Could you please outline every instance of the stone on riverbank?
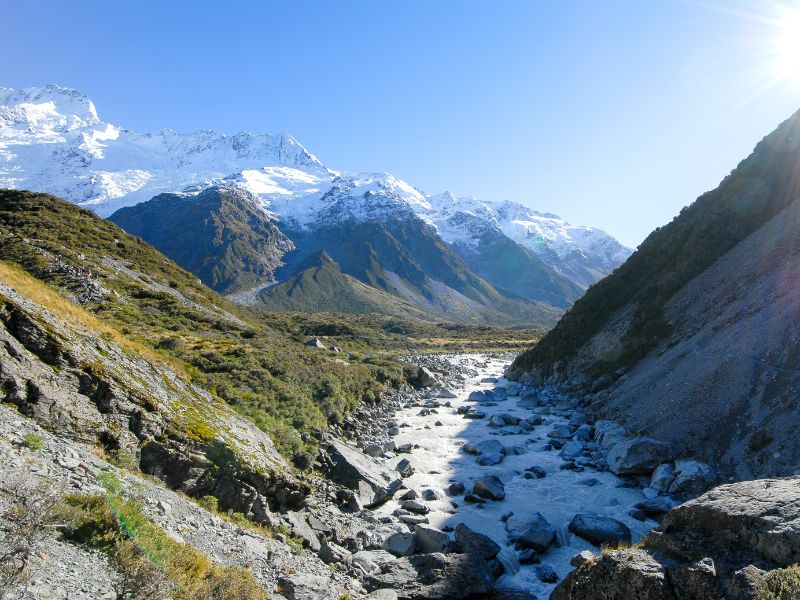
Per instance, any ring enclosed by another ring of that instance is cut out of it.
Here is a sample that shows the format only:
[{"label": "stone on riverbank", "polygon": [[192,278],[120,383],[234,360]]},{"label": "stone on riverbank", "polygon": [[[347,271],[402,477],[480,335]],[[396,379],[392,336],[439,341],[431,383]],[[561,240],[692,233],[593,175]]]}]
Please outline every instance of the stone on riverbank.
[{"label": "stone on riverbank", "polygon": [[481,498],[497,501],[503,500],[505,497],[504,485],[498,477],[494,476],[483,476],[474,483],[472,494]]},{"label": "stone on riverbank", "polygon": [[616,474],[622,475],[651,474],[661,463],[670,461],[674,456],[672,446],[668,443],[645,437],[638,437],[619,442],[612,447],[608,454],[607,459],[610,470]]},{"label": "stone on riverbank", "polygon": [[631,530],[623,523],[610,517],[588,513],[579,513],[574,516],[569,525],[569,531],[597,546],[603,545],[615,547],[623,543],[629,544],[631,540]]}]

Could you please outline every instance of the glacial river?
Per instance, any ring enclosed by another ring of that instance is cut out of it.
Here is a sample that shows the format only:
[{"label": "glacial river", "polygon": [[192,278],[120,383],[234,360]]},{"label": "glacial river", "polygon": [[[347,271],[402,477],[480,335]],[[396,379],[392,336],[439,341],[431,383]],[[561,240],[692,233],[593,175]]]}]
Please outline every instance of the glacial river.
[{"label": "glacial river", "polygon": [[[524,520],[539,512],[557,529],[557,541],[541,557],[541,564],[553,567],[561,580],[572,568],[569,563],[572,556],[584,549],[599,553],[598,548],[568,531],[568,524],[576,513],[586,512],[609,516],[627,524],[635,542],[656,525],[653,520],[639,521],[629,516],[628,511],[646,497],[641,489],[625,486],[621,479],[609,472],[601,472],[588,467],[581,472],[560,469],[564,461],[558,450],[546,449],[550,429],[567,424],[572,414],[562,409],[517,407],[518,396],[510,396],[493,406],[479,405],[467,399],[471,391],[505,387],[509,382],[502,377],[507,362],[482,355],[459,355],[446,357],[454,364],[479,373],[454,386],[448,386],[458,397],[447,400],[451,406],[438,408],[436,413],[420,417],[421,406],[406,406],[395,415],[401,425],[400,434],[394,438],[397,444],[410,443],[417,446],[410,455],[402,453],[388,461],[393,468],[402,458],[410,458],[415,474],[405,479],[405,486],[420,492],[430,488],[440,493],[440,499],[426,502],[431,511],[427,516],[431,525],[440,528],[453,527],[462,522],[477,531],[489,536],[503,548],[500,558],[507,570],[497,583],[501,587],[524,589],[542,599],[548,596],[556,584],[541,582],[533,565],[519,565],[516,551],[509,541],[503,517],[509,513]],[[485,475],[495,475],[503,481],[506,495],[503,501],[488,501],[484,504],[466,504],[463,495],[449,498],[444,492],[453,481],[463,482],[469,494],[473,481]],[[462,451],[463,444],[498,439],[506,446],[522,446],[523,454],[506,456],[500,464],[485,467],[476,463],[478,457]],[[492,414],[508,413],[524,419],[540,413],[545,421],[530,432],[505,435],[503,429],[488,427]],[[456,410],[465,404],[486,413],[485,419],[467,420]],[[536,465],[542,467],[547,475],[541,479],[525,477],[525,469]],[[400,506],[397,497],[375,511],[379,514],[390,514]],[[484,378],[497,377],[497,383],[481,383]]]}]

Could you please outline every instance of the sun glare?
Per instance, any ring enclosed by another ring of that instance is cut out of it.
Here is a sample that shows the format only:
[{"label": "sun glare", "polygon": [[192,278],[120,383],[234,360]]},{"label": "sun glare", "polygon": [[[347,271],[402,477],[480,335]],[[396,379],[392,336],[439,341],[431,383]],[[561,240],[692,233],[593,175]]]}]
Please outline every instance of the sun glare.
[{"label": "sun glare", "polygon": [[787,11],[782,17],[779,25],[780,29],[778,44],[779,59],[781,71],[783,76],[792,79],[800,84],[800,9],[796,10]]}]

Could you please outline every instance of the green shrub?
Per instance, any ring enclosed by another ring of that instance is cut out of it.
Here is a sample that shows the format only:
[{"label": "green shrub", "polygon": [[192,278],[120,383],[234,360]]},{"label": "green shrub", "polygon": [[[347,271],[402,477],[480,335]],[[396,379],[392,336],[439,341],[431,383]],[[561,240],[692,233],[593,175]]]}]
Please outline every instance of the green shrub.
[{"label": "green shrub", "polygon": [[29,432],[23,436],[23,442],[26,447],[33,451],[37,451],[41,450],[44,446],[44,438],[40,435],[33,432]]}]

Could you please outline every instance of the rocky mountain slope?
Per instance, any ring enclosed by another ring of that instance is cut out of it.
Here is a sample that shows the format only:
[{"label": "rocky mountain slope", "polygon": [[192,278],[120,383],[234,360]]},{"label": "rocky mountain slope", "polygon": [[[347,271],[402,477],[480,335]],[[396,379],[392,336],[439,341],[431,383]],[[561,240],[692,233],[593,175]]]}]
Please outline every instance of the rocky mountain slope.
[{"label": "rocky mountain slope", "polygon": [[141,237],[180,265],[196,275],[211,288],[223,294],[232,294],[262,286],[274,277],[275,270],[281,265],[283,255],[295,247],[270,219],[253,197],[244,190],[234,187],[211,187],[194,196],[175,194],[162,194],[132,209],[120,209],[110,219],[123,229]]},{"label": "rocky mountain slope", "polygon": [[[167,130],[152,134],[141,134],[101,121],[90,99],[76,90],[51,86],[21,90],[0,89],[0,186],[54,193],[108,217],[120,208],[136,205],[162,193],[179,193],[186,201],[213,184],[242,189],[254,194],[267,219],[283,233],[302,232],[308,240],[321,225],[341,227],[340,238],[345,240],[352,224],[422,219],[490,285],[530,301],[563,309],[578,297],[583,289],[618,266],[631,252],[600,230],[569,225],[555,215],[539,213],[513,202],[491,203],[444,194],[432,197],[387,174],[342,175],[324,166],[290,136],[243,133],[229,136],[206,131],[183,135]],[[128,215],[126,224],[155,245],[194,273],[203,272],[203,280],[217,289],[236,293],[255,281],[265,288],[271,282],[272,268],[287,249],[270,227],[260,224],[269,240],[259,243],[243,231],[252,225],[252,215],[240,215],[234,227],[237,242],[217,240],[206,257],[203,243],[178,257],[176,241],[186,241],[186,231],[196,231],[199,240],[216,239],[207,223],[219,224],[230,216],[190,217],[187,223],[193,227],[171,233],[175,204],[163,200],[147,209],[147,221],[164,220],[147,226]],[[418,302],[418,308],[426,311],[451,302],[449,284],[433,302]],[[261,244],[270,247],[262,262],[251,260]],[[495,271],[486,265],[499,262],[504,268]],[[479,320],[492,317],[479,307]],[[498,306],[497,311],[508,317],[509,311]],[[514,278],[517,269],[525,274]]]},{"label": "rocky mountain slope", "polygon": [[585,398],[597,414],[617,419],[632,431],[642,431],[676,443],[716,464],[724,473],[743,479],[759,476],[793,474],[800,458],[793,440],[798,420],[797,391],[800,387],[800,297],[797,293],[800,265],[800,191],[796,168],[800,161],[800,114],[796,114],[774,131],[715,190],[700,197],[668,225],[653,232],[630,259],[611,276],[593,286],[538,345],[519,357],[512,368],[519,377],[587,385],[592,394]]},{"label": "rocky mountain slope", "polygon": [[[528,294],[527,298],[500,290],[474,274],[458,253],[437,234],[434,228],[418,217],[394,191],[382,188],[358,190],[341,182],[323,197],[309,222],[285,221],[279,231],[265,215],[259,223],[260,232],[253,232],[253,208],[260,200],[244,189],[229,185],[209,187],[196,198],[164,195],[114,213],[109,219],[156,247],[213,286],[223,273],[251,285],[249,300],[269,308],[360,313],[366,310],[404,316],[433,319],[445,317],[456,320],[517,325],[526,323],[553,324],[557,312],[552,305],[566,306],[564,295],[575,298],[579,288],[562,279],[529,252],[506,239],[512,250],[525,256],[520,268],[536,267],[516,279]],[[253,264],[258,266],[275,283],[255,285]],[[309,266],[323,269],[319,276],[307,277]],[[205,198],[225,198],[225,211],[220,208],[218,200],[210,204]],[[235,238],[235,247],[218,238],[222,230],[228,238]],[[545,289],[535,288],[542,279],[549,282]],[[398,218],[386,218],[388,206]],[[204,223],[216,223],[216,228],[205,230]],[[562,294],[551,292],[553,286],[561,290]]]}]

